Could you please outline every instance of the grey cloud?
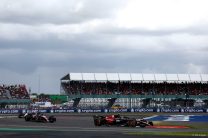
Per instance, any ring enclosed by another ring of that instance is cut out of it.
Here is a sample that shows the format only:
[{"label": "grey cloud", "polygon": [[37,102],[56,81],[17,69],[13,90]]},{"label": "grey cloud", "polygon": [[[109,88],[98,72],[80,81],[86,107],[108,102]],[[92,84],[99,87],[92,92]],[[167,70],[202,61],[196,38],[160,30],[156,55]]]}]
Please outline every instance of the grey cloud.
[{"label": "grey cloud", "polygon": [[[4,70],[9,71],[10,74],[1,74],[3,80],[7,80],[7,83],[10,75],[15,75],[10,81],[14,81],[16,78],[19,79],[24,80],[28,87],[32,87],[32,91],[37,93],[38,81],[38,75],[41,75],[41,92],[55,93],[59,92],[59,79],[69,72],[124,72],[161,73],[196,73],[196,69],[189,70],[191,64],[202,67],[201,73],[208,73],[207,59],[207,55],[199,56],[200,52],[193,56],[193,55],[185,51],[174,50],[155,52],[151,50],[145,50],[130,49],[121,47],[113,48],[110,46],[106,48],[105,45],[111,44],[112,45],[110,40],[101,41],[101,38],[95,42],[87,37],[80,36],[83,38],[78,42],[79,38],[69,41],[54,40],[36,41],[4,41],[3,48],[1,43],[0,52],[9,49],[11,50],[17,48],[21,49],[22,53],[12,54],[6,54],[2,57],[0,53],[0,61],[1,65],[0,70]],[[94,36],[94,39],[99,39],[98,38]],[[20,74],[17,76],[14,74]]]},{"label": "grey cloud", "polygon": [[46,23],[59,24],[80,23],[85,21],[100,18],[108,18],[113,15],[114,11],[121,7],[125,1],[121,0],[114,0],[110,2],[93,0],[86,0],[88,1],[82,0],[44,0],[44,2],[41,0],[20,0],[17,2],[14,0],[3,0],[0,5],[1,9],[0,10],[0,21],[3,22],[11,23],[32,24],[42,24]]},{"label": "grey cloud", "polygon": [[[103,46],[97,47],[98,43],[91,43],[87,40],[77,41],[78,38],[73,41],[67,41],[53,40],[42,42],[38,41],[18,42],[4,42],[3,46],[0,50],[9,48],[10,49],[17,47],[23,49],[22,53],[14,54],[1,57],[1,68],[3,68],[14,71],[18,73],[24,74],[28,74],[34,72],[40,67],[52,67],[50,68],[58,67],[69,68],[69,71],[83,72],[88,71],[94,72],[101,71],[105,72],[109,70],[111,71],[120,72],[132,71],[135,72],[142,72],[144,68],[148,67],[150,70],[161,73],[166,72],[172,73],[177,72],[185,73],[186,71],[185,64],[189,63],[198,64],[204,65],[207,61],[207,56],[192,55],[184,51],[179,51],[175,50],[171,51],[167,51],[155,52],[151,50],[138,50],[119,47],[113,49],[109,49]],[[106,42],[107,44],[111,42]]]},{"label": "grey cloud", "polygon": [[104,34],[121,35],[133,35],[150,36],[163,36],[175,34],[184,34],[182,33],[193,35],[208,35],[208,26],[206,25],[195,24],[195,25],[183,28],[174,28],[176,29],[170,28],[165,28],[154,30],[150,30],[142,28],[126,28],[120,27],[110,24],[111,25],[106,25],[101,27],[97,29],[97,32],[104,33]]}]

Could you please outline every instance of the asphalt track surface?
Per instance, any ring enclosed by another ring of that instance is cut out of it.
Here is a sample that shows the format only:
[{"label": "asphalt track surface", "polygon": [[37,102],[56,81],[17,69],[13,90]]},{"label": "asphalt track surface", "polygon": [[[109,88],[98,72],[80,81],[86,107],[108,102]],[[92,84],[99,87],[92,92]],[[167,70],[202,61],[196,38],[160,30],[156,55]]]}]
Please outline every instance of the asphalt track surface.
[{"label": "asphalt track surface", "polygon": [[[117,127],[108,127],[104,126],[100,127],[95,127],[93,123],[93,119],[92,116],[85,116],[69,115],[69,116],[59,114],[61,115],[56,115],[57,121],[58,122],[52,123],[29,122],[27,122],[23,119],[20,119],[15,116],[16,117],[11,117],[7,116],[7,117],[0,118],[0,138],[55,138],[59,138],[57,137],[64,138],[98,138],[96,137],[103,138],[139,138],[137,137],[144,138],[162,138],[167,136],[162,136],[132,135],[128,133],[135,132],[194,132],[195,130],[190,128],[182,129],[171,129],[165,128],[166,129],[155,128],[139,128]],[[175,136],[168,136],[171,137],[177,137]],[[205,131],[207,130],[203,130],[201,131]],[[187,137],[182,137],[185,138]]]}]

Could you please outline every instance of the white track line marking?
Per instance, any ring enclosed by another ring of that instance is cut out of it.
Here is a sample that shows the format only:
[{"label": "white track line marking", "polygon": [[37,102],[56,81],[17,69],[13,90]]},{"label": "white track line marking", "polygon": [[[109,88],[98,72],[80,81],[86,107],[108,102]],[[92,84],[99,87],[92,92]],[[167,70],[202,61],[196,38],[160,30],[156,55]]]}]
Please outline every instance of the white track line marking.
[{"label": "white track line marking", "polygon": [[172,116],[168,117],[169,118],[163,121],[190,121],[189,117],[191,116],[187,115],[170,115]]},{"label": "white track line marking", "polygon": [[0,118],[17,118],[17,116],[0,116]]},{"label": "white track line marking", "polygon": [[153,116],[152,116],[144,118],[145,119],[151,119],[157,117],[159,115],[155,115]]}]

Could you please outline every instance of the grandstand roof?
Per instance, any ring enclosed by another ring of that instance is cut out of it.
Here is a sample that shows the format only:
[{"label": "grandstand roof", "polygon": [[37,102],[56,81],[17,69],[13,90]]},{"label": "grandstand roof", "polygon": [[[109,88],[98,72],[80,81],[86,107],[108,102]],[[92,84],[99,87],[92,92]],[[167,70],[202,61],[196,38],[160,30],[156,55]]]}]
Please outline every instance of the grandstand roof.
[{"label": "grandstand roof", "polygon": [[84,81],[176,81],[197,82],[208,82],[208,74],[152,74],[134,73],[70,73],[61,78],[61,80],[67,80]]}]

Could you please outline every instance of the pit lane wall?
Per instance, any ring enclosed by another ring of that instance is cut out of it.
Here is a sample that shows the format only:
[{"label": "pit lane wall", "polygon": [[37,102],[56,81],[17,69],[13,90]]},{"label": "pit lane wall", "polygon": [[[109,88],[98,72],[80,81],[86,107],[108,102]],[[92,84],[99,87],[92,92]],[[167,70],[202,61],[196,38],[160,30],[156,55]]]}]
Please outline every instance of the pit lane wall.
[{"label": "pit lane wall", "polygon": [[30,112],[34,112],[49,113],[117,113],[134,112],[156,112],[173,113],[208,113],[208,109],[198,108],[187,108],[177,109],[171,108],[171,109],[153,108],[133,108],[129,109],[38,109],[40,110],[36,109],[0,109],[0,114],[14,114]]}]

